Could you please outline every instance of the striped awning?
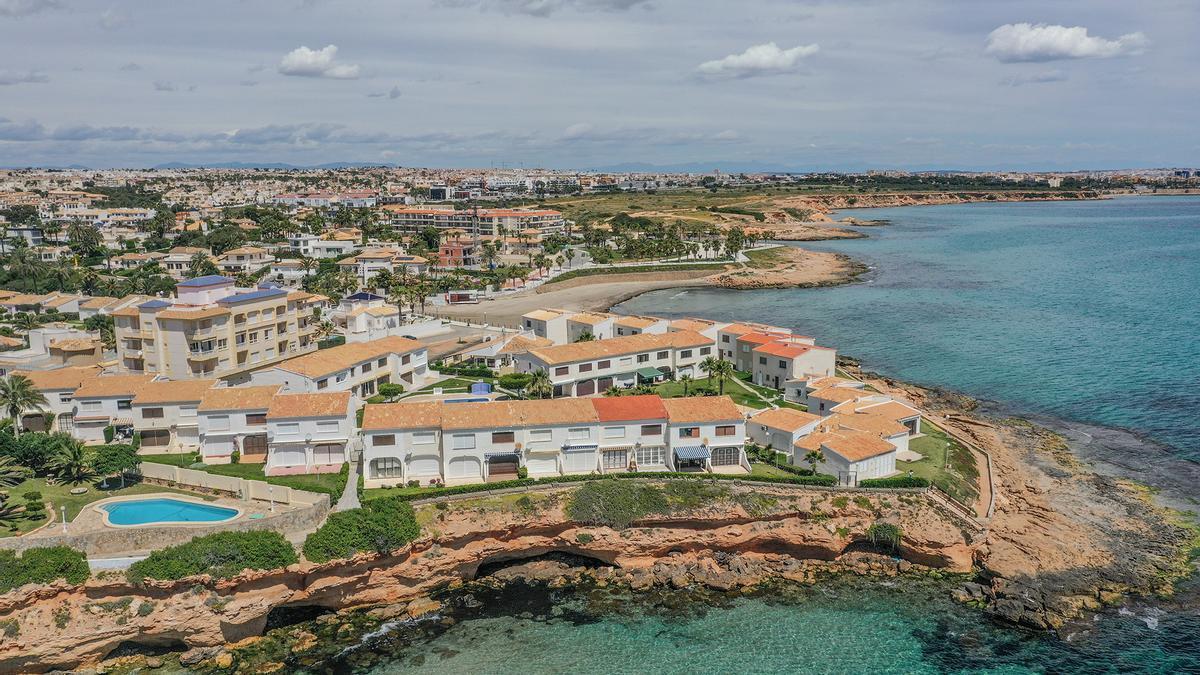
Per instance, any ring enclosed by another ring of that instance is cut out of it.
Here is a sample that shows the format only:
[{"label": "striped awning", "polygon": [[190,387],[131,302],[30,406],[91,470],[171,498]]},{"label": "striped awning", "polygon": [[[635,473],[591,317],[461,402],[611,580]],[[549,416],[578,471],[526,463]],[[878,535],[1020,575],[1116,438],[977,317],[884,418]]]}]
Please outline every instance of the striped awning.
[{"label": "striped awning", "polygon": [[676,457],[680,459],[689,460],[710,459],[710,452],[708,448],[704,446],[686,446],[684,447],[675,448],[674,452]]},{"label": "striped awning", "polygon": [[505,460],[519,461],[519,453],[514,451],[512,452],[490,452],[484,453],[485,460],[507,459]]},{"label": "striped awning", "polygon": [[595,444],[568,444],[563,446],[564,451],[580,450],[595,449],[599,446]]}]

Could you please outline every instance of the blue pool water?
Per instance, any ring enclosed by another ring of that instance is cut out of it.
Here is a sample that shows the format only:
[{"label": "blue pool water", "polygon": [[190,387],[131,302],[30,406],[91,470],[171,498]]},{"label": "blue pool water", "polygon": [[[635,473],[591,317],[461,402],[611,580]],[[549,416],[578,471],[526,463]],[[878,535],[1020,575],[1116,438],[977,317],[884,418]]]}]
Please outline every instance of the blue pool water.
[{"label": "blue pool water", "polygon": [[235,509],[168,498],[153,498],[148,499],[124,501],[108,504],[101,507],[108,513],[109,522],[115,525],[139,525],[161,523],[220,522],[232,519],[239,514]]}]

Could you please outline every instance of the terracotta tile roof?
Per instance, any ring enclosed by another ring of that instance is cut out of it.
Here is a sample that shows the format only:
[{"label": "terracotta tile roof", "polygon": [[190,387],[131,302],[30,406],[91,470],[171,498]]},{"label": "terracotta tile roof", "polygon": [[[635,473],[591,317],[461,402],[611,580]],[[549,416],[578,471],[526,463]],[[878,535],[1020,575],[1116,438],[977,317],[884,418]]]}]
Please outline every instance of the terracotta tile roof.
[{"label": "terracotta tile roof", "polygon": [[273,397],[267,410],[267,418],[272,419],[306,417],[339,417],[347,415],[351,396],[349,391],[344,392],[288,394],[278,395]]},{"label": "terracotta tile roof", "polygon": [[621,316],[614,321],[615,325],[643,330],[653,326],[662,320],[650,317],[634,316]]},{"label": "terracotta tile roof", "polygon": [[856,412],[882,416],[897,421],[917,417],[921,414],[919,410],[900,401],[894,400],[880,403],[866,402],[856,407]]},{"label": "terracotta tile roof", "polygon": [[592,360],[651,351],[666,348],[682,348],[706,346],[713,344],[712,340],[700,334],[688,331],[680,331],[663,334],[643,334],[529,350],[531,355],[550,365]]},{"label": "terracotta tile roof", "polygon": [[676,331],[690,331],[699,333],[712,328],[717,323],[705,320],[692,318],[675,319],[670,322],[670,328]]},{"label": "terracotta tile roof", "polygon": [[88,299],[80,303],[80,309],[94,309],[98,310],[117,303],[120,299],[102,296],[96,296]]},{"label": "terracotta tile roof", "polygon": [[654,395],[638,395],[634,396],[605,397],[590,399],[595,409],[601,422],[631,421],[667,418],[667,410],[660,396]]},{"label": "terracotta tile roof", "polygon": [[546,347],[554,345],[551,339],[534,336],[524,336],[518,335],[513,337],[502,347],[498,350],[497,354],[518,354],[525,353],[532,349]]},{"label": "terracotta tile roof", "polygon": [[112,397],[126,395],[133,396],[156,377],[151,374],[128,374],[124,375],[103,375],[84,381],[75,393],[75,398]]},{"label": "terracotta tile roof", "polygon": [[884,438],[907,433],[908,428],[899,422],[881,415],[858,413],[843,413],[839,412],[830,416],[829,423],[835,425],[839,428],[871,433]]},{"label": "terracotta tile roof", "polygon": [[24,294],[19,294],[0,300],[3,304],[18,305],[38,305],[52,297],[48,295]]},{"label": "terracotta tile roof", "polygon": [[589,399],[555,399],[553,400],[522,400],[507,402],[512,405],[512,413],[519,426],[555,425],[598,421],[598,414]]},{"label": "terracotta tile roof", "polygon": [[406,354],[424,348],[423,343],[396,336],[390,336],[377,340],[359,343],[350,343],[304,355],[279,363],[275,367],[311,378],[315,378],[336,373],[357,364],[391,354]]},{"label": "terracotta tile roof", "polygon": [[846,429],[840,429],[835,431],[816,432],[798,440],[794,447],[807,452],[820,449],[829,450],[853,463],[895,451],[895,446],[873,434]]},{"label": "terracotta tile roof", "polygon": [[242,387],[223,387],[211,388],[205,392],[198,407],[200,411],[232,410],[267,410],[271,401],[282,385],[257,385]]},{"label": "terracotta tile roof", "polygon": [[840,386],[828,387],[815,391],[809,393],[809,396],[832,402],[839,403],[850,401],[855,401],[863,397],[877,395],[862,389]]},{"label": "terracotta tile roof", "polygon": [[565,313],[554,310],[540,309],[525,313],[522,318],[530,319],[540,321],[548,321],[553,320],[563,315]]},{"label": "terracotta tile roof", "polygon": [[65,351],[93,351],[100,344],[100,340],[96,338],[65,338],[67,339],[53,340],[50,344],[50,348],[59,349]]},{"label": "terracotta tile roof", "polygon": [[718,396],[716,397],[696,397],[663,399],[662,402],[668,414],[668,418],[671,423],[700,423],[724,421],[739,421],[744,419],[739,409],[729,396]]},{"label": "terracotta tile roof", "polygon": [[779,342],[772,342],[767,344],[763,344],[753,349],[754,353],[771,355],[783,358],[793,358],[808,352],[813,347],[807,346],[783,343]]},{"label": "terracotta tile roof", "polygon": [[764,345],[778,341],[780,336],[769,334],[756,332],[752,333],[742,334],[737,337],[737,341],[752,344]]},{"label": "terracotta tile roof", "polygon": [[823,418],[817,415],[789,408],[778,408],[765,411],[751,418],[751,422],[790,432],[794,432],[803,427]]},{"label": "terracotta tile roof", "polygon": [[98,366],[85,366],[81,367],[73,367],[42,371],[14,371],[13,375],[21,375],[29,379],[38,391],[63,390],[76,390],[86,381],[96,378],[103,370]]},{"label": "terracotta tile roof", "polygon": [[421,429],[439,428],[441,423],[441,402],[411,402],[409,403],[372,404],[366,405],[362,426],[362,430]]},{"label": "terracotta tile roof", "polygon": [[194,309],[181,309],[177,308],[165,309],[155,313],[155,317],[161,319],[169,319],[196,320],[221,316],[230,314],[230,309],[217,306]]},{"label": "terracotta tile roof", "polygon": [[580,312],[569,317],[569,321],[591,325],[596,325],[612,319],[612,315],[594,313]]},{"label": "terracotta tile roof", "polygon": [[148,383],[139,388],[133,399],[133,404],[150,404],[200,402],[206,394],[216,383],[216,379],[202,379],[198,380],[166,381],[157,381]]}]

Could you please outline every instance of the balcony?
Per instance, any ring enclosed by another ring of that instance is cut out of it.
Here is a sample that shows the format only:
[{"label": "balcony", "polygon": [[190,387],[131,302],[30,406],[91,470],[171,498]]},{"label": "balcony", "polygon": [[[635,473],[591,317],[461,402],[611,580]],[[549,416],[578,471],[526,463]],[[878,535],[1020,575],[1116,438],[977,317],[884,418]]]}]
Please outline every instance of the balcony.
[{"label": "balcony", "polygon": [[196,351],[189,352],[187,359],[191,361],[204,361],[217,358],[217,349],[208,349],[210,350]]}]

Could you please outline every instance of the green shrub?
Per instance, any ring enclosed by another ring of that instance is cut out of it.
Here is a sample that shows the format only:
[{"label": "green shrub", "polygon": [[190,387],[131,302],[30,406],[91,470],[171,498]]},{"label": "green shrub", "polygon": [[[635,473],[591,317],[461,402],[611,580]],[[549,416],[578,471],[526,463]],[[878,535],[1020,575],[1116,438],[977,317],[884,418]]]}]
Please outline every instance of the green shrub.
[{"label": "green shrub", "polygon": [[366,399],[366,403],[373,404],[380,404],[386,402],[387,398],[381,394],[377,394],[369,397]]},{"label": "green shrub", "polygon": [[863,509],[872,510],[873,506],[869,499],[862,495],[858,495],[854,497],[854,501],[855,505]]},{"label": "green shrub", "polygon": [[63,546],[29,548],[18,558],[13,551],[0,550],[0,593],[29,583],[46,584],[62,579],[72,584],[81,584],[91,575],[85,555],[81,551]]},{"label": "green shrub", "polygon": [[618,480],[603,480],[588,483],[572,494],[567,504],[566,514],[574,521],[594,525],[604,525],[623,530],[633,522],[653,514],[665,514],[670,512],[670,505],[664,492],[656,487]]},{"label": "green shrub", "polygon": [[141,617],[145,617],[152,613],[154,609],[154,605],[149,602],[142,602],[138,607],[136,611],[137,615]]},{"label": "green shrub", "polygon": [[849,503],[848,497],[844,496],[834,497],[831,501],[831,505],[836,508],[842,509],[847,507]]},{"label": "green shrub", "polygon": [[345,558],[361,552],[371,551],[386,554],[402,547],[421,534],[412,507],[406,500],[396,497],[389,497],[369,501],[362,508],[333,513],[320,528],[307,537],[303,547],[304,555],[308,560],[319,563],[338,558]]},{"label": "green shrub", "polygon": [[899,547],[903,534],[902,529],[897,525],[890,523],[878,522],[873,524],[868,528],[867,535],[868,541],[874,546],[881,549],[895,550]]},{"label": "green shrub", "polygon": [[524,479],[528,478],[528,470],[526,466],[522,466],[518,468],[517,475],[519,479]]},{"label": "green shrub", "polygon": [[576,541],[581,544],[585,545],[591,543],[595,539],[593,535],[588,533],[580,533],[576,535]]},{"label": "green shrub", "polygon": [[231,452],[230,459],[230,464],[239,464],[241,456],[240,450],[235,449]]},{"label": "green shrub", "polygon": [[393,383],[380,384],[378,388],[379,394],[385,397],[390,398],[398,396],[404,392],[404,387],[401,385]]},{"label": "green shrub", "polygon": [[927,488],[930,484],[928,480],[924,478],[915,476],[894,476],[896,477],[873,479],[866,479],[859,482],[859,487],[892,488]]},{"label": "green shrub", "polygon": [[22,495],[25,500],[30,501],[41,501],[43,498],[42,492],[34,490],[26,492]]},{"label": "green shrub", "polygon": [[208,574],[216,578],[230,578],[245,569],[276,569],[295,563],[298,559],[292,546],[281,534],[271,531],[257,531],[241,532],[229,531],[198,537],[184,544],[154,551],[146,558],[133,564],[127,572],[127,578],[134,583],[139,583],[145,579],[172,580],[200,574]]}]

